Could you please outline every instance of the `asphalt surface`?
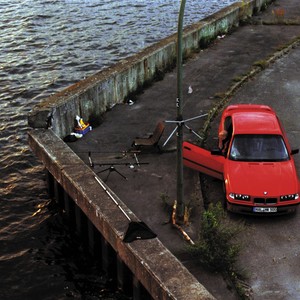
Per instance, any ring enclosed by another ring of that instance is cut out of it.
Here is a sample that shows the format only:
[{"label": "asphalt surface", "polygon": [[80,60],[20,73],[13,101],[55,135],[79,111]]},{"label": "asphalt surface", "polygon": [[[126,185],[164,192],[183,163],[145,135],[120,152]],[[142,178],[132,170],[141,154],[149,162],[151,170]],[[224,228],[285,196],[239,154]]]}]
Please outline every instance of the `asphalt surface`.
[{"label": "asphalt surface", "polygon": [[[205,145],[208,149],[217,145],[217,128],[223,105],[238,103],[253,103],[270,105],[275,109],[285,128],[292,148],[300,148],[298,115],[300,115],[300,46],[295,42],[291,48],[285,47],[300,36],[300,2],[293,0],[282,0],[271,4],[264,12],[253,18],[251,24],[247,23],[227,35],[218,38],[214,43],[185,62],[183,80],[183,116],[185,120],[207,114],[211,115],[217,106],[219,112],[210,124]],[[68,145],[88,164],[88,153],[91,152],[91,157],[95,165],[94,170],[130,209],[155,232],[164,244],[217,299],[238,299],[234,291],[229,288],[221,275],[208,273],[186,254],[187,242],[179,232],[170,222],[170,208],[176,198],[176,136],[171,134],[176,124],[165,122],[166,128],[161,140],[162,154],[150,148],[137,153],[129,152],[133,139],[138,136],[143,136],[153,131],[158,121],[174,120],[176,116],[176,70],[166,74],[163,80],[156,82],[150,87],[132,99],[133,105],[121,104],[114,107],[104,115],[102,124],[74,143]],[[299,213],[291,216],[271,217],[264,218],[230,215],[233,222],[246,221],[247,228],[240,237],[243,244],[243,249],[239,258],[239,265],[248,275],[247,283],[253,299],[300,299],[300,234],[298,229],[300,225]],[[200,215],[204,209],[203,198],[213,202],[223,197],[221,182],[207,178],[207,188],[202,190],[199,179],[199,174],[184,167],[184,201],[191,209],[188,225],[182,227],[193,240],[197,239],[200,228]],[[207,121],[206,115],[185,123],[188,127],[201,134]],[[184,126],[184,140],[198,141],[197,137]],[[234,85],[237,87],[233,94],[224,98],[225,93],[231,90]],[[300,172],[300,155],[295,157],[297,167]],[[254,65],[265,65],[264,69],[255,69]],[[252,71],[256,70],[255,75],[247,77]],[[188,93],[189,87],[193,88],[192,93]],[[242,77],[247,79],[241,84]],[[265,64],[270,59],[270,64]]]}]

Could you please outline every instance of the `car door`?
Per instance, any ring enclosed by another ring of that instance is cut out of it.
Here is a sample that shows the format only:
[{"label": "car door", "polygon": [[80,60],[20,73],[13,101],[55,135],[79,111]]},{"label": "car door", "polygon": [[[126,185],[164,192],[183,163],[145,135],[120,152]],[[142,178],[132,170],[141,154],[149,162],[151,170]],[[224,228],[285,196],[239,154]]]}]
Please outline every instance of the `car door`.
[{"label": "car door", "polygon": [[224,167],[225,157],[221,155],[212,155],[211,152],[191,143],[185,141],[183,144],[183,162],[185,166],[218,179],[223,180],[223,171]]}]

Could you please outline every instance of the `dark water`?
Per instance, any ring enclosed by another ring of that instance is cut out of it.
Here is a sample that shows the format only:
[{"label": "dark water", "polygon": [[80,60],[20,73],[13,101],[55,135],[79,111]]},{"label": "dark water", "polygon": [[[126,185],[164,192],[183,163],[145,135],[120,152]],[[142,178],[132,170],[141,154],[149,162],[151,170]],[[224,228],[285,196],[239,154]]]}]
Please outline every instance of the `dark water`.
[{"label": "dark water", "polygon": [[[99,270],[96,263],[90,260],[84,255],[80,245],[72,238],[57,208],[49,199],[46,190],[43,168],[33,155],[27,145],[27,115],[31,108],[43,98],[136,52],[175,32],[177,28],[178,13],[180,1],[166,0],[15,0],[0,0],[0,147],[1,151],[0,162],[1,173],[0,180],[0,299],[127,299],[111,287],[109,280]],[[236,1],[232,0],[192,0],[186,2],[185,15],[185,25],[195,22]]]}]

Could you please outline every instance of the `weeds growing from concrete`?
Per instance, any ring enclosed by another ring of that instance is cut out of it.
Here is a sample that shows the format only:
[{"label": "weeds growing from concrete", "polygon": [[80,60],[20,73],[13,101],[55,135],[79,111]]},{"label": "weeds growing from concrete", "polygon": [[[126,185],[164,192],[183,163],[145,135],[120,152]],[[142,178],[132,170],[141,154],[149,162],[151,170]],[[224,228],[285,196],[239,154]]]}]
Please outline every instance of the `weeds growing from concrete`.
[{"label": "weeds growing from concrete", "polygon": [[228,217],[221,204],[217,203],[216,205],[210,204],[207,210],[203,212],[201,223],[201,230],[198,241],[195,244],[195,246],[189,247],[190,252],[198,257],[199,260],[204,266],[213,271],[224,272],[231,272],[234,268],[235,263],[241,247],[236,240],[237,235],[241,231],[243,226],[231,222]]},{"label": "weeds growing from concrete", "polygon": [[237,237],[241,232],[245,230],[245,225],[241,222],[232,222],[228,216],[227,212],[223,209],[222,205],[219,201],[217,204],[210,204],[207,210],[203,212],[201,223],[201,232],[199,233],[199,237],[195,244],[188,246],[188,250],[191,255],[197,258],[201,265],[213,272],[221,273],[233,286],[241,299],[247,299],[248,292],[246,288],[247,286],[243,281],[241,274],[237,269],[236,264],[242,246]]}]

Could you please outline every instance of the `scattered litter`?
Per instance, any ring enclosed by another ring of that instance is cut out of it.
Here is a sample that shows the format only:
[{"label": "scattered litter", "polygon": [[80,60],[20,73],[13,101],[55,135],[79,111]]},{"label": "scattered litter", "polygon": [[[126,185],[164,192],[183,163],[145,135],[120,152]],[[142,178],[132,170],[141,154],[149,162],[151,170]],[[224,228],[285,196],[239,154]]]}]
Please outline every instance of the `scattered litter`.
[{"label": "scattered litter", "polygon": [[225,38],[225,35],[220,35],[222,36],[217,36],[218,39],[221,39]]},{"label": "scattered litter", "polygon": [[83,137],[83,134],[78,133],[74,132],[72,132],[71,135],[73,135],[78,139]]},{"label": "scattered litter", "polygon": [[83,134],[76,133],[72,132],[63,139],[66,142],[73,142],[78,141],[76,140],[83,137]]},{"label": "scattered litter", "polygon": [[74,132],[80,134],[84,135],[88,132],[92,130],[92,128],[89,123],[85,123],[81,117],[77,116],[76,117],[76,118],[78,126],[76,127],[75,128]]},{"label": "scattered litter", "polygon": [[153,176],[157,178],[162,179],[162,176],[155,173],[151,173],[151,176]]},{"label": "scattered litter", "polygon": [[188,90],[188,94],[192,94],[193,90],[191,86],[189,86]]},{"label": "scattered litter", "polygon": [[74,132],[72,132],[63,139],[66,142],[74,142],[81,138],[88,132],[92,130],[92,128],[89,123],[85,123],[81,117],[77,116],[76,117],[77,125],[74,129]]},{"label": "scattered litter", "polygon": [[187,240],[190,244],[194,245],[195,243],[193,241],[185,231],[186,230],[182,230],[184,229],[176,223],[176,214],[177,206],[177,202],[175,199],[173,206],[171,218],[172,222],[172,225],[179,230],[182,234],[185,240]]}]

